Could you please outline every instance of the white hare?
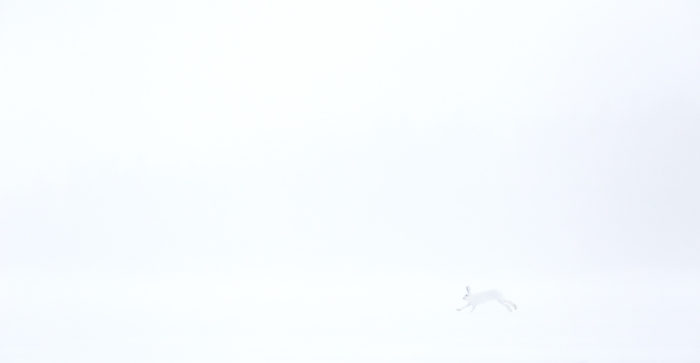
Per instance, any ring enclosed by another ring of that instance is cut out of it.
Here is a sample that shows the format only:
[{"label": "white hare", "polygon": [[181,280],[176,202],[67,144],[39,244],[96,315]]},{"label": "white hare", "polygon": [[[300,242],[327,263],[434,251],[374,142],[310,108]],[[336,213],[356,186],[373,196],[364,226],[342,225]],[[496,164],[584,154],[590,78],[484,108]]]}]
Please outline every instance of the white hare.
[{"label": "white hare", "polygon": [[513,311],[517,309],[517,307],[513,302],[506,300],[500,292],[496,290],[488,290],[480,292],[473,294],[471,294],[469,285],[466,288],[467,293],[464,295],[463,300],[468,301],[466,305],[456,309],[459,311],[467,307],[471,306],[473,308],[469,311],[474,311],[477,305],[492,301],[496,301],[506,307],[509,311]]}]

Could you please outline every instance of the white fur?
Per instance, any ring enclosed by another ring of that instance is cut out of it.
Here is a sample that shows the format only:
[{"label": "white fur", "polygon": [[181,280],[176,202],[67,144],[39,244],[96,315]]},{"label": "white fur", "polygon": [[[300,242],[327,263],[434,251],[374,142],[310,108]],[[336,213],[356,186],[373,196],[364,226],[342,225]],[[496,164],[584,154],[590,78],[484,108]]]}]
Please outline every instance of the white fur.
[{"label": "white fur", "polygon": [[510,301],[505,299],[501,293],[497,290],[488,290],[472,294],[470,290],[469,286],[466,287],[467,292],[468,293],[464,295],[463,300],[468,301],[466,305],[457,309],[459,311],[467,307],[471,306],[473,308],[469,311],[473,311],[477,306],[489,302],[494,301],[498,302],[505,307],[510,311],[513,311],[517,309],[517,307],[514,303]]}]

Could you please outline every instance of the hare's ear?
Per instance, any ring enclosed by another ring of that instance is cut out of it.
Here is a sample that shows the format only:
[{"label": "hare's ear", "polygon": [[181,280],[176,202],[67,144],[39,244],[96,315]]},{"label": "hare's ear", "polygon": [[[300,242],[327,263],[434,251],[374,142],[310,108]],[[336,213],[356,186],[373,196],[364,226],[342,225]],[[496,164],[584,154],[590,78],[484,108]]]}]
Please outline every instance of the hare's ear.
[{"label": "hare's ear", "polygon": [[468,286],[466,286],[467,295],[470,295],[470,287]]}]

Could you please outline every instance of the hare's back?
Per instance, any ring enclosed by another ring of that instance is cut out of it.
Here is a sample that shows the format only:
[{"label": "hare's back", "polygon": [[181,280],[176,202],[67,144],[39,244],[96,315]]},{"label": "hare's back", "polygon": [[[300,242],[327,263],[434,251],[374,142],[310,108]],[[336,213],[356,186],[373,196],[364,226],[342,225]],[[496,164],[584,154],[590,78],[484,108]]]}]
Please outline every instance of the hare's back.
[{"label": "hare's back", "polygon": [[502,294],[497,290],[488,290],[484,291],[479,294],[480,300],[486,301],[487,300],[497,300],[502,299]]}]

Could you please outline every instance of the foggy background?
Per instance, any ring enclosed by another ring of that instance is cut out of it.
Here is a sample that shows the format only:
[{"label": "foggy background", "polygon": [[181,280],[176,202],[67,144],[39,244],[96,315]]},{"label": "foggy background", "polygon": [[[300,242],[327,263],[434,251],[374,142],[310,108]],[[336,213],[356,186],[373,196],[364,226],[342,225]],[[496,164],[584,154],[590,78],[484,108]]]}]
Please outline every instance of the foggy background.
[{"label": "foggy background", "polygon": [[[692,1],[134,1],[0,1],[0,362],[700,362],[700,310],[700,170],[700,5]],[[496,303],[457,313],[467,283],[474,292],[497,287],[520,308],[512,314]]]}]

